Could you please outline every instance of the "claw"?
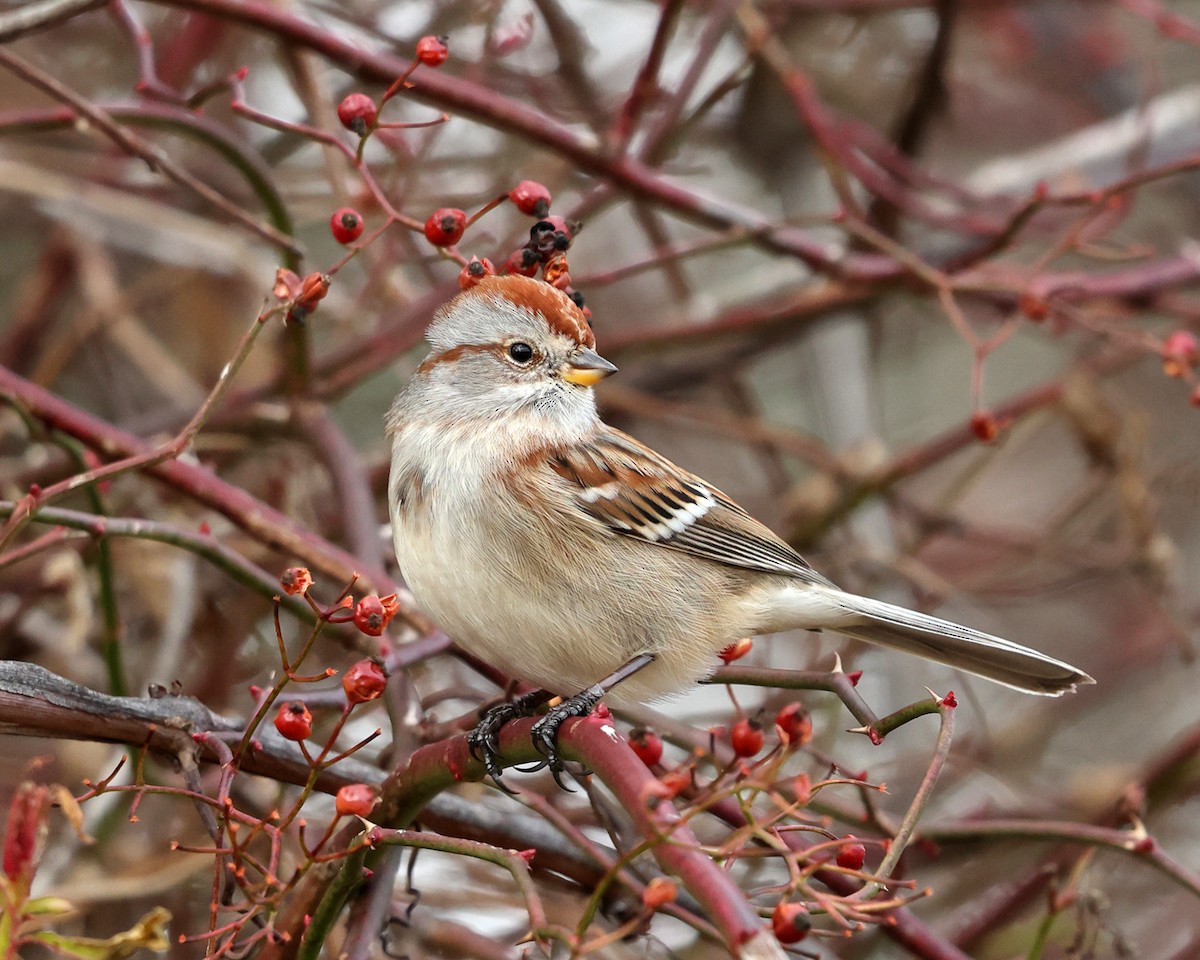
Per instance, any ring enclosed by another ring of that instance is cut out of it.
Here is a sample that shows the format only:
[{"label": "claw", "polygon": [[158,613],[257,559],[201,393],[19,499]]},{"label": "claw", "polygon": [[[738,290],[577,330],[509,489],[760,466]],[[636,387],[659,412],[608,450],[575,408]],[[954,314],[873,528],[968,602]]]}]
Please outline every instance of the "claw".
[{"label": "claw", "polygon": [[484,764],[487,774],[500,789],[513,796],[513,791],[504,785],[501,779],[502,768],[497,762],[499,751],[499,732],[509,721],[530,716],[537,705],[545,699],[546,694],[538,691],[511,701],[497,704],[485,712],[479,722],[467,736],[469,753],[475,759]]}]

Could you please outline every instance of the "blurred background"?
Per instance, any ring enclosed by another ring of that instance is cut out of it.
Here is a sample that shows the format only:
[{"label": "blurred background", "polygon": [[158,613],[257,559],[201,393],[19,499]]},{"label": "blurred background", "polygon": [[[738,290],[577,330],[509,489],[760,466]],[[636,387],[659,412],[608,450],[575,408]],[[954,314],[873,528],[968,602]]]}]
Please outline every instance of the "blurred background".
[{"label": "blurred background", "polygon": [[[976,957],[1200,957],[1200,912],[1187,886],[1120,851],[1013,839],[937,842],[939,825],[995,816],[1145,828],[1185,869],[1200,870],[1196,793],[1200,439],[1196,365],[1200,132],[1200,5],[1139,0],[760,0],[522,0],[264,5],[193,0],[186,3],[31,3],[0,6],[0,300],[0,498],[10,502],[114,455],[95,439],[110,428],[162,442],[190,420],[272,293],[277,268],[328,272],[346,253],[329,232],[332,211],[355,206],[371,232],[389,221],[378,195],[419,225],[437,207],[475,210],[527,178],[547,185],[554,214],[582,223],[569,251],[572,284],[587,300],[601,352],[622,369],[598,390],[605,418],[723,488],[845,588],[935,612],[1079,664],[1098,684],[1047,702],[827,634],[759,639],[744,664],[806,670],[863,670],[858,690],[879,715],[952,688],[961,702],[954,746],[903,872],[934,894],[911,908],[945,941]],[[186,457],[348,553],[373,585],[396,576],[386,535],[384,411],[423,355],[423,326],[458,286],[459,265],[398,220],[336,272],[328,295],[300,327],[272,320]],[[0,658],[35,662],[98,691],[134,694],[172,682],[219,713],[248,715],[250,694],[277,665],[266,596],[179,544],[73,534],[0,559]],[[94,907],[98,876],[134,919],[149,904],[168,902],[180,923],[204,923],[209,875],[164,844],[198,829],[186,802],[156,799],[138,826],[112,820],[94,849],[55,834],[39,882]],[[188,489],[134,472],[58,505],[200,533],[272,574],[307,563],[328,603],[345,584],[327,568]],[[920,720],[873,748],[833,694],[804,693],[817,733],[806,761],[817,771],[858,771],[889,789],[876,802],[894,824],[925,773],[936,728]],[[420,912],[485,932],[505,958],[527,921],[490,875],[430,859],[423,904],[397,955],[477,956]],[[355,147],[334,110],[350,91],[379,98],[425,34],[448,36],[448,62],[418,69],[383,118],[440,125],[382,131],[367,144],[362,168],[318,135]],[[44,756],[35,776],[77,786],[110,770],[118,748],[7,737],[0,741],[5,793]],[[416,719],[449,721],[500,691],[459,659],[423,659],[406,675]],[[713,686],[620,719],[641,724],[729,725],[738,714],[724,686]],[[501,263],[525,242],[532,220],[506,203],[471,225],[457,251]],[[610,956],[721,956],[684,927],[666,920],[645,938],[605,948]],[[935,957],[870,931],[801,944],[816,957]],[[30,383],[107,425],[91,435],[36,409]],[[738,687],[741,709],[777,708],[795,693]],[[317,648],[320,665],[342,670],[362,649],[330,639]],[[586,802],[521,779],[591,827]],[[558,885],[553,908],[570,918],[585,894]],[[4,547],[19,552],[52,528],[35,522]],[[388,742],[414,744],[426,727],[394,722]],[[511,799],[468,785],[463,795],[504,809]],[[110,936],[103,913],[85,909],[82,930]],[[1063,909],[1047,907],[1049,891],[1071,894]],[[416,637],[396,621],[394,643]]]}]

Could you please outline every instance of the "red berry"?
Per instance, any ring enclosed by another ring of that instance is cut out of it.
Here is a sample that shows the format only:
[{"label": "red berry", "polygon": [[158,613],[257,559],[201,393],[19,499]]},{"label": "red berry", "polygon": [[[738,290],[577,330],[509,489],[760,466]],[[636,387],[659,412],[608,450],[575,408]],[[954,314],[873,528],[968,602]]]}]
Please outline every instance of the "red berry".
[{"label": "red berry", "polygon": [[356,627],[365,634],[372,636],[380,636],[386,628],[389,618],[379,597],[375,595],[368,595],[360,600],[355,606],[353,616],[353,621]]},{"label": "red berry", "polygon": [[527,247],[523,247],[513,252],[502,265],[502,273],[507,274],[516,273],[528,277],[532,277],[536,275],[541,259],[537,251]]},{"label": "red berry", "polygon": [[340,815],[350,815],[364,817],[369,815],[377,802],[378,796],[376,789],[368,784],[360,783],[345,785],[337,791],[335,802],[335,810]]},{"label": "red berry", "polygon": [[[865,846],[860,843],[844,843],[838,850],[836,857],[837,866],[852,870],[861,870],[865,860]],[[847,834],[845,840],[854,840],[853,834]]]},{"label": "red berry", "polygon": [[760,724],[756,721],[743,717],[735,724],[730,733],[730,741],[735,754],[739,757],[746,758],[756,755],[763,747],[765,738]]},{"label": "red berry", "polygon": [[539,220],[547,218],[552,200],[551,194],[545,186],[535,181],[523,180],[509,193],[509,198],[524,215],[536,216]]},{"label": "red berry", "polygon": [[985,443],[993,442],[999,434],[1000,426],[993,414],[985,410],[977,410],[972,413],[970,420],[970,428],[976,438]]},{"label": "red berry", "polygon": [[336,241],[342,244],[347,244],[353,242],[364,232],[364,221],[360,214],[354,209],[346,207],[335,211],[330,220],[330,229]]},{"label": "red berry", "polygon": [[473,257],[460,271],[459,278],[460,289],[466,290],[478,284],[485,276],[494,276],[496,272],[491,260],[484,258]]},{"label": "red berry", "polygon": [[642,903],[644,908],[651,912],[655,911],[665,905],[675,901],[678,894],[678,888],[675,881],[666,877],[659,876],[651,879],[644,889],[642,895]]},{"label": "red berry", "polygon": [[800,702],[793,702],[783,707],[777,712],[774,722],[781,739],[784,743],[794,747],[801,747],[811,740],[813,732],[813,725],[808,712]]},{"label": "red berry", "polygon": [[280,735],[289,740],[296,741],[306,740],[312,733],[312,715],[303,702],[294,701],[281,705],[274,719],[274,724]]},{"label": "red berry", "polygon": [[1184,377],[1200,358],[1200,346],[1195,335],[1185,330],[1176,330],[1167,337],[1162,348],[1163,366],[1165,375],[1173,377]]},{"label": "red berry", "polygon": [[466,227],[467,216],[463,210],[455,208],[438,208],[427,220],[424,226],[424,234],[431,244],[438,247],[444,247],[456,244],[462,237]]},{"label": "red berry", "polygon": [[752,638],[745,637],[724,647],[718,654],[719,658],[724,662],[728,664],[741,658],[751,651],[753,644]]},{"label": "red berry", "polygon": [[663,753],[663,744],[661,738],[651,731],[641,728],[631,731],[629,742],[632,749],[647,767],[652,767],[660,761]]},{"label": "red berry", "polygon": [[284,571],[280,578],[281,586],[288,595],[303,595],[313,585],[313,579],[309,570],[304,567],[291,567]]},{"label": "red berry", "polygon": [[367,659],[359,661],[350,667],[342,677],[342,686],[349,703],[356,704],[370,701],[379,697],[383,692],[387,682],[387,676],[382,667],[376,661]]},{"label": "red berry", "polygon": [[1046,300],[1036,294],[1026,291],[1019,296],[1017,304],[1018,310],[1029,319],[1035,322],[1042,322],[1049,314],[1049,306]]},{"label": "red berry", "polygon": [[421,38],[416,45],[416,58],[423,64],[430,67],[436,67],[445,62],[448,57],[447,37],[430,35]]},{"label": "red berry", "polygon": [[337,112],[339,119],[344,126],[362,137],[376,121],[378,111],[374,101],[366,95],[361,93],[350,93],[338,105]]},{"label": "red berry", "polygon": [[800,904],[779,901],[772,915],[772,929],[776,939],[783,943],[788,944],[801,941],[807,936],[811,928],[811,922],[807,910]]}]

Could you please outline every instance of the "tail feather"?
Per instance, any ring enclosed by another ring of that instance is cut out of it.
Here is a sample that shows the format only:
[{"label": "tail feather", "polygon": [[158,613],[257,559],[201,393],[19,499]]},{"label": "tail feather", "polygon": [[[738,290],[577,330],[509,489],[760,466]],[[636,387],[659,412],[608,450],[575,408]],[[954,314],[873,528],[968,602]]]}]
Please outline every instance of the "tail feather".
[{"label": "tail feather", "polygon": [[1095,683],[1092,678],[1074,666],[1012,642],[944,620],[872,599],[843,594],[836,600],[850,616],[837,624],[836,629],[850,636],[893,648],[967,671],[1017,689],[1040,695],[1055,696],[1074,690],[1077,685]]}]

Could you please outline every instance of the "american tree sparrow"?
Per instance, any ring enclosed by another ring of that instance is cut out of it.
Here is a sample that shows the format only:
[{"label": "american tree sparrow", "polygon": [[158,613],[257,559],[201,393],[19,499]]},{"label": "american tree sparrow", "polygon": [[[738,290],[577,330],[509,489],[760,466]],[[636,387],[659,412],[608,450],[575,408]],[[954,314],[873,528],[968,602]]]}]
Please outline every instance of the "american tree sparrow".
[{"label": "american tree sparrow", "polygon": [[845,592],[811,568],[793,549],[719,490],[599,419],[591,386],[617,370],[595,350],[595,337],[580,309],[566,295],[542,281],[515,275],[487,278],[440,309],[427,334],[433,349],[396,400],[387,419],[392,445],[389,503],[396,556],[416,600],[463,647],[513,676],[549,691],[492,709],[471,736],[472,748],[495,776],[496,734],[505,721],[528,713],[550,694],[569,695],[534,726],[534,742],[558,770],[553,740],[564,719],[588,713],[602,696],[617,704],[647,701],[688,688],[715,670],[719,650],[746,635],[824,628],[929,658],[1031,693],[1058,695],[1092,679],[1068,664],[1009,641],[918,612]]}]

